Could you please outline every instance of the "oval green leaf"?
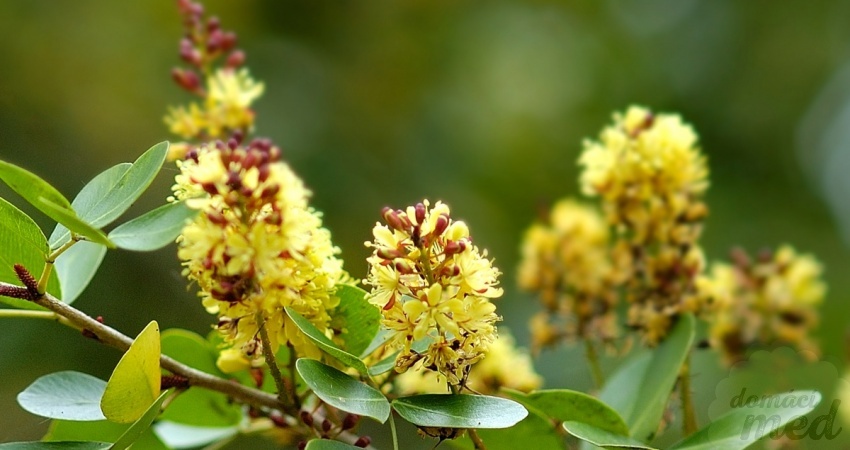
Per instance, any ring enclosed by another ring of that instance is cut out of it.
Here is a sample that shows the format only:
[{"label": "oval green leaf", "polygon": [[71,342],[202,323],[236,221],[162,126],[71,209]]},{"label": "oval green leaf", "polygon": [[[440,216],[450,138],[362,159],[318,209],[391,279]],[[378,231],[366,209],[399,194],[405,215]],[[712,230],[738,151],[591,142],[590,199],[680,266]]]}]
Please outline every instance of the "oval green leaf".
[{"label": "oval green leaf", "polygon": [[0,178],[11,188],[28,202],[48,216],[59,222],[59,220],[53,217],[51,212],[44,209],[45,207],[40,199],[44,199],[60,208],[71,210],[70,202],[55,188],[47,182],[38,176],[22,168],[4,161],[0,161]]},{"label": "oval green leaf", "polygon": [[239,430],[237,426],[225,427],[203,427],[186,425],[163,420],[156,423],[153,428],[155,433],[164,444],[171,448],[176,449],[195,448],[226,439],[236,434]]},{"label": "oval green leaf", "polygon": [[429,394],[416,396],[400,398],[393,401],[392,406],[403,418],[412,423],[419,426],[453,428],[505,428],[513,426],[528,415],[528,411],[519,403],[503,398],[478,395],[450,395]]},{"label": "oval green leaf", "polygon": [[305,450],[359,450],[361,447],[357,447],[338,441],[331,440],[325,439],[314,439],[309,441],[308,440]]},{"label": "oval green leaf", "polygon": [[[524,419],[512,427],[500,429],[480,429],[476,431],[486,446],[487,450],[512,450],[529,448],[529,443],[533,443],[533,450],[564,450],[565,446],[563,438],[558,432],[550,420],[530,410],[529,415]],[[453,447],[473,450],[474,445],[469,438],[446,441]]]},{"label": "oval green leaf", "polygon": [[594,397],[584,393],[565,389],[557,389],[536,391],[526,394],[516,390],[504,389],[505,393],[513,399],[519,402],[529,409],[560,422],[577,421],[588,424],[600,429],[627,436],[629,431],[624,421],[614,409]]},{"label": "oval green leaf", "polygon": [[342,339],[345,351],[354,355],[359,355],[367,349],[378,332],[381,316],[379,309],[365,299],[367,292],[357,286],[339,285],[334,295],[340,299],[339,305],[331,312],[331,320],[330,327],[335,330],[335,334]]},{"label": "oval green leaf", "polygon": [[79,421],[96,421],[105,419],[100,409],[100,401],[106,386],[106,382],[87,374],[71,371],[63,371],[46,375],[37,379],[17,396],[17,401],[22,408],[33,414],[54,419],[61,419]]},{"label": "oval green leaf", "polygon": [[654,448],[646,445],[636,439],[604,430],[582,422],[572,421],[562,423],[563,428],[569,433],[579,439],[592,444],[598,447],[614,449],[625,449],[654,450]]},{"label": "oval green leaf", "polygon": [[79,297],[93,278],[104,258],[107,250],[103,245],[85,241],[80,241],[64,252],[56,261],[54,267],[62,286],[61,300],[70,305]]},{"label": "oval green leaf", "polygon": [[[73,208],[84,221],[96,227],[104,227],[122,215],[141,195],[150,185],[160,170],[168,152],[168,142],[162,142],[153,146],[144,153],[133,163],[122,163],[104,171],[89,182],[79,193],[72,204]],[[63,227],[57,227],[51,236],[50,243],[54,248],[68,240],[71,234]]]},{"label": "oval green leaf", "polygon": [[159,415],[162,404],[169,392],[162,392],[154,403],[149,406],[142,416],[125,431],[122,435],[110,448],[110,450],[125,450],[129,448],[140,439],[143,434],[149,429],[155,418]]},{"label": "oval green leaf", "polygon": [[[36,223],[26,214],[4,199],[0,198],[0,281],[20,285],[19,280],[13,269],[14,264],[20,264],[32,271],[34,276],[38,277],[43,269],[49,248],[45,237]],[[29,301],[4,297],[0,296],[0,301],[14,307],[25,309],[43,310],[44,309]],[[54,272],[48,282],[47,291],[56,296],[61,295],[59,280]]]},{"label": "oval green leaf", "polygon": [[57,442],[20,442],[0,444],[0,450],[104,450],[110,448],[111,444],[102,442],[63,441]]},{"label": "oval green leaf", "polygon": [[674,387],[682,365],[689,352],[694,339],[695,320],[691,314],[682,316],[666,339],[657,347],[628,362],[607,381],[600,393],[600,399],[618,412],[625,421],[630,431],[630,436],[640,441],[648,440],[658,427],[670,394]]},{"label": "oval green leaf", "polygon": [[341,349],[323,333],[314,326],[311,322],[289,307],[286,307],[285,310],[292,321],[299,329],[303,333],[322,350],[346,365],[355,369],[361,374],[368,375],[368,370],[362,360],[355,356]]},{"label": "oval green leaf", "polygon": [[198,214],[198,211],[187,207],[184,202],[175,202],[161,206],[119,226],[109,233],[109,238],[118,247],[126,250],[139,251],[151,251],[156,250],[174,242],[187,222]]},{"label": "oval green leaf", "polygon": [[390,413],[390,404],[384,395],[379,391],[332,367],[315,360],[302,358],[296,361],[296,369],[304,381],[317,396],[325,402],[343,411],[373,418],[382,423],[386,421]]},{"label": "oval green leaf", "polygon": [[[815,391],[795,391],[795,392],[776,395],[765,400],[764,404],[735,408],[705,427],[674,446],[673,450],[742,450],[773,431],[812,411],[821,402],[821,395]],[[787,399],[794,400],[789,402],[792,406],[781,407]],[[804,395],[806,398],[805,405],[801,404]],[[808,426],[815,427],[814,421]]]},{"label": "oval green leaf", "polygon": [[131,423],[138,420],[156,400],[160,393],[160,368],[159,364],[161,352],[159,328],[156,321],[152,321],[136,338],[131,346],[121,359],[112,374],[107,384],[101,403],[101,408],[106,418],[116,423]]}]

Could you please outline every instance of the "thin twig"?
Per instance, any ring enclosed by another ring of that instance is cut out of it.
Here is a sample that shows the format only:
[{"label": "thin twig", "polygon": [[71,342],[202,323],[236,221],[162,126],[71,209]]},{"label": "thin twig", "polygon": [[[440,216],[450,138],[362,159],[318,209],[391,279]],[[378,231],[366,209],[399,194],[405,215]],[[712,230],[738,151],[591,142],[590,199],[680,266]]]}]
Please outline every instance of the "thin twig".
[{"label": "thin twig", "polygon": [[683,432],[686,437],[697,431],[698,427],[695,414],[694,405],[690,384],[690,354],[688,354],[681,369],[679,383],[681,400],[683,411]]},{"label": "thin twig", "polygon": [[484,443],[481,439],[476,430],[471,427],[468,431],[470,437],[473,442],[475,449],[480,450],[486,450],[486,447]]},{"label": "thin twig", "polygon": [[[278,398],[282,403],[286,403],[286,396],[288,392],[284,383],[282,374],[278,365],[276,359],[271,343],[268,332],[265,328],[265,319],[261,311],[255,314],[255,320],[257,324],[262,342],[262,347],[263,353],[266,363],[275,382],[278,392]],[[291,406],[291,404],[286,406]]]},{"label": "thin twig", "polygon": [[[176,375],[184,376],[189,382],[190,386],[211,390],[225,394],[237,402],[286,412],[286,405],[273,395],[241,384],[214,376],[187,366],[165,355],[160,355],[160,366]],[[101,323],[75,308],[62,302],[50,294],[45,294],[32,302],[41,306],[64,318],[60,323],[82,330],[87,330],[97,337],[99,342],[126,352],[133,343],[133,339],[114,329]],[[339,440],[352,445],[357,441],[358,436],[348,432],[339,434]],[[0,288],[13,288],[15,285],[0,281]],[[289,417],[288,422],[294,424],[298,422],[295,418]],[[374,446],[365,447],[374,450]]]}]

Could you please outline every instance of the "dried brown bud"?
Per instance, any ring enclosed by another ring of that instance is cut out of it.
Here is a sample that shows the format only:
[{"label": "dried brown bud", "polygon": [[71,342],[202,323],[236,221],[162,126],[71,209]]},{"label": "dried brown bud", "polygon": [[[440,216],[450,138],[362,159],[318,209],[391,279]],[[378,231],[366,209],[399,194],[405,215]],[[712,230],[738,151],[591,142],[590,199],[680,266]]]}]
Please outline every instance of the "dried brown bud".
[{"label": "dried brown bud", "polygon": [[344,419],[341,426],[343,430],[348,430],[354,428],[360,420],[360,416],[355,414],[347,414]]},{"label": "dried brown bud", "polygon": [[368,436],[361,436],[354,444],[355,447],[365,448],[369,446],[371,443],[371,438]]},{"label": "dried brown bud", "polygon": [[314,421],[313,417],[309,412],[301,410],[300,414],[300,418],[303,423],[310,427],[312,427]]}]

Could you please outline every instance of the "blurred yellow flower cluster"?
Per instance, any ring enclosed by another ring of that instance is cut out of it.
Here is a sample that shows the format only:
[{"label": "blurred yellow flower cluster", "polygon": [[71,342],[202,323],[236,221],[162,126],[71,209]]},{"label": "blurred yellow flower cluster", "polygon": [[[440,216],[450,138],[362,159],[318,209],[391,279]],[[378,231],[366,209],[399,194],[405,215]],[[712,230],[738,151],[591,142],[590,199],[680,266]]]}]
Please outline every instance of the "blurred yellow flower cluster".
[{"label": "blurred yellow flower cluster", "polygon": [[618,336],[618,330],[615,306],[617,302],[616,287],[617,273],[610,259],[608,225],[595,209],[571,199],[564,199],[555,204],[550,214],[549,224],[538,223],[533,225],[526,231],[521,247],[522,257],[518,270],[518,283],[520,288],[537,293],[545,308],[532,319],[531,331],[535,350],[557,343],[562,338],[572,339],[580,338],[610,342]]},{"label": "blurred yellow flower cluster", "polygon": [[705,297],[706,317],[709,323],[709,344],[721,352],[728,364],[744,358],[746,349],[754,345],[789,344],[816,354],[818,350],[816,344],[809,338],[809,333],[818,323],[817,307],[821,304],[826,291],[826,286],[822,279],[822,266],[812,255],[800,255],[792,247],[784,245],[775,252],[764,252],[754,261],[740,249],[733,253],[734,264],[714,263],[710,273],[700,277],[697,282],[701,295]]},{"label": "blurred yellow flower cluster", "polygon": [[584,168],[581,177],[581,188],[586,195],[600,198],[608,224],[615,230],[614,259],[628,280],[627,298],[631,304],[628,316],[629,325],[642,331],[645,341],[651,345],[658,343],[667,333],[676,316],[684,311],[697,308],[694,279],[704,268],[703,255],[698,243],[707,209],[701,198],[708,187],[708,171],[705,158],[697,146],[697,134],[676,115],[655,115],[645,108],[632,106],[623,114],[614,114],[614,124],[603,129],[598,141],[586,140],[579,162]]},{"label": "blurred yellow flower cluster", "polygon": [[[528,392],[541,387],[543,381],[541,376],[535,372],[530,355],[523,349],[517,348],[513,337],[507,329],[502,328],[497,339],[490,345],[486,358],[471,368],[466,385],[477,392],[484,394],[497,394],[502,387]],[[401,395],[408,395],[426,393],[445,393],[447,389],[445,378],[439,373],[422,369],[409,370],[396,378],[395,385]]]},{"label": "blurred yellow flower cluster", "polygon": [[252,103],[262,95],[264,88],[263,84],[252,79],[246,69],[237,70],[230,68],[222,68],[207,76],[206,89],[202,89],[204,100],[203,104],[191,103],[187,106],[171,107],[165,120],[171,132],[185,139],[194,139],[205,141],[229,136],[235,132],[247,133],[253,128],[255,114],[251,108]]},{"label": "blurred yellow flower cluster", "polygon": [[[426,369],[440,372],[452,386],[463,386],[471,365],[482,359],[489,346],[496,338],[495,322],[499,319],[495,312],[495,305],[489,300],[502,296],[502,290],[497,286],[500,273],[472,242],[465,222],[451,220],[449,206],[438,201],[432,209],[426,200],[403,211],[385,208],[382,214],[386,225],[379,223],[373,229],[374,241],[365,243],[373,252],[367,260],[370,266],[368,277],[363,283],[372,287],[368,300],[382,310],[382,324],[394,334],[389,345],[401,349],[396,361],[396,371],[401,373],[417,362]],[[430,339],[428,350],[421,354],[411,348],[412,343]]]},{"label": "blurred yellow flower cluster", "polygon": [[319,353],[287,318],[283,307],[292,307],[324,332],[330,319],[327,311],[339,303],[333,293],[337,284],[347,279],[328,230],[322,227],[321,215],[308,206],[309,191],[287,165],[279,160],[281,151],[266,140],[256,140],[244,146],[232,139],[228,144],[203,145],[188,152],[186,159],[176,162],[180,170],[173,188],[175,200],[186,200],[188,206],[201,211],[196,219],[185,227],[179,240],[178,254],[184,265],[184,274],[200,286],[199,295],[208,311],[219,315],[217,327],[231,345],[247,358],[242,360],[234,351],[222,353],[221,368],[231,371],[263,352],[258,328],[265,323],[273,353],[282,344],[291,343],[299,355],[319,357]]}]

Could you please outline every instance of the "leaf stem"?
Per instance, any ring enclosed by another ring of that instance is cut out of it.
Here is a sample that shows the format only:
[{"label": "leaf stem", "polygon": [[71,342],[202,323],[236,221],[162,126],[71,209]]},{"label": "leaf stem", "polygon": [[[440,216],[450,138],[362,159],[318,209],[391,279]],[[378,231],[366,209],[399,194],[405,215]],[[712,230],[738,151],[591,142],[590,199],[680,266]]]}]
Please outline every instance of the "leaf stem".
[{"label": "leaf stem", "polygon": [[38,281],[38,294],[44,294],[54,265],[57,258],[67,250],[77,243],[79,240],[78,236],[72,233],[70,239],[48,255],[45,261],[45,265],[41,275]]},{"label": "leaf stem", "polygon": [[486,447],[484,443],[481,439],[476,430],[471,427],[468,431],[470,437],[473,442],[474,446],[476,450],[486,450]]},{"label": "leaf stem", "polygon": [[604,383],[604,376],[599,361],[598,355],[594,345],[589,339],[584,339],[585,349],[585,355],[589,365],[594,383],[597,388],[601,388]]},{"label": "leaf stem", "polygon": [[396,427],[394,419],[394,415],[392,411],[390,411],[389,420],[390,424],[393,443],[393,448],[394,450],[398,450],[399,449],[398,444],[398,440]]},{"label": "leaf stem", "polygon": [[679,379],[680,394],[683,412],[683,428],[684,436],[688,436],[695,432],[698,428],[695,413],[693,400],[690,383],[690,354],[688,354],[682,366]]}]

